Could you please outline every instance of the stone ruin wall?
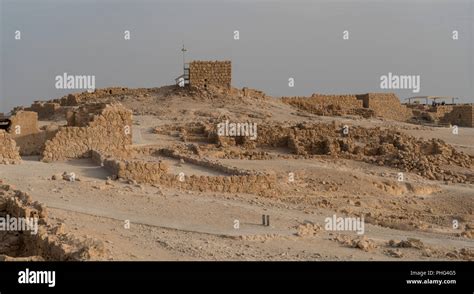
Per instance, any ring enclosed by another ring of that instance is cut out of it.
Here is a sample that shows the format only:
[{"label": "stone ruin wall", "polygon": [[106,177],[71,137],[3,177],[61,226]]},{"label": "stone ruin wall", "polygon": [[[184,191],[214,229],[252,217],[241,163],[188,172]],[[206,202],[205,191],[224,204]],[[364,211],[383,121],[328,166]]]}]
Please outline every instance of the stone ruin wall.
[{"label": "stone ruin wall", "polygon": [[345,115],[359,115],[366,118],[376,116],[399,121],[406,121],[412,117],[412,110],[401,104],[397,96],[392,93],[369,93],[358,95],[326,95],[314,94],[309,97],[283,97],[282,101],[295,107],[319,115],[334,115],[338,116]]},{"label": "stone ruin wall", "polygon": [[40,130],[38,126],[38,113],[31,111],[24,111],[20,110],[10,117],[11,123],[9,133],[16,143],[19,148],[20,155],[24,156],[35,155],[40,155],[44,148],[45,142],[53,137],[56,131],[54,128],[45,128],[44,130]]},{"label": "stone ruin wall", "polygon": [[11,135],[16,135],[16,130],[17,126],[20,126],[19,131],[21,131],[17,135],[22,136],[37,133],[39,132],[38,121],[38,115],[36,112],[28,111],[19,111],[13,115],[9,118],[11,122],[10,131]]},{"label": "stone ruin wall", "polygon": [[97,89],[93,92],[89,93],[87,91],[79,93],[69,94],[58,99],[54,99],[49,101],[49,103],[53,103],[63,107],[67,107],[78,106],[82,104],[87,103],[95,99],[106,98],[112,95],[128,94],[130,95],[134,94],[138,94],[144,91],[144,89],[130,89],[122,87],[108,87],[110,88]]},{"label": "stone ruin wall", "polygon": [[60,111],[61,107],[62,106],[58,103],[47,102],[35,101],[30,107],[26,108],[25,107],[25,111],[32,111],[37,113],[38,115],[38,119],[41,120],[45,120],[49,119]]},{"label": "stone ruin wall", "polygon": [[59,98],[46,101],[35,101],[28,107],[18,107],[17,110],[33,111],[38,113],[38,120],[49,120],[66,117],[67,112],[74,109],[76,107],[86,103],[90,103],[99,102],[96,100],[110,98],[111,96],[122,95],[132,95],[136,96],[147,95],[154,89],[132,89],[121,87],[108,87],[110,88],[96,89],[94,92],[90,93],[86,91],[79,93],[69,94]]},{"label": "stone ruin wall", "polygon": [[[122,161],[130,161],[137,156],[149,156],[156,157],[162,156],[182,160],[187,163],[211,169],[229,175],[247,175],[258,174],[253,171],[223,164],[217,160],[209,159],[205,157],[202,157],[201,148],[198,144],[190,144],[186,147],[178,145],[171,148],[158,148],[155,146],[127,146],[124,150],[114,151],[113,156],[108,154],[104,157],[105,152],[93,150],[91,156],[96,163],[103,163],[104,159],[108,157],[112,157],[117,160]],[[118,169],[112,167],[118,164],[113,164],[109,170],[113,171],[115,175],[118,173]],[[159,169],[157,166],[156,170],[167,171],[168,169],[163,169],[164,162]],[[149,163],[154,164],[154,162],[150,162]]]},{"label": "stone ruin wall", "polygon": [[[443,113],[445,114],[439,119],[443,122],[463,127],[474,127],[474,105],[456,105],[451,107],[451,111]],[[439,106],[443,108],[445,106]]]},{"label": "stone ruin wall", "polygon": [[87,104],[80,106],[80,107],[66,112],[66,116],[67,126],[74,127],[85,127],[89,125],[93,121],[96,116],[101,114],[101,113],[108,105],[104,103],[90,103],[92,104]]},{"label": "stone ruin wall", "polygon": [[432,113],[437,120],[438,118],[438,120],[442,118],[447,114],[453,111],[454,107],[454,105],[442,105],[438,106],[429,106],[428,113],[429,111],[431,115]]},{"label": "stone ruin wall", "polygon": [[382,117],[386,119],[390,119],[400,121],[406,121],[410,119],[413,115],[412,111],[408,108],[400,103],[400,101],[397,96],[393,93],[367,93],[369,94],[358,95],[358,99],[363,100],[363,106],[370,109],[374,110],[376,116]]},{"label": "stone ruin wall", "polygon": [[231,89],[231,61],[194,61],[189,63],[189,76],[190,86],[193,87],[203,89],[207,88],[209,85]]},{"label": "stone ruin wall", "polygon": [[18,163],[22,160],[21,159],[19,152],[19,147],[17,147],[16,143],[6,131],[2,130],[0,130],[0,164],[13,164]]},{"label": "stone ruin wall", "polygon": [[0,232],[2,242],[0,245],[0,260],[37,261],[45,260],[62,261],[77,261],[95,259],[101,259],[105,254],[104,244],[99,241],[88,238],[78,239],[73,234],[65,233],[63,225],[57,225],[49,222],[47,210],[44,205],[36,201],[33,201],[31,196],[27,193],[22,191],[16,190],[13,186],[5,184],[0,180],[0,216],[5,217],[8,215],[11,217],[20,218],[31,217],[38,218],[38,230],[37,234],[33,234],[29,231],[12,232],[6,231]]},{"label": "stone ruin wall", "polygon": [[[17,162],[18,158],[15,154],[14,147],[8,142],[9,138],[14,139],[20,156],[43,155],[45,161],[52,160],[62,160],[68,158],[78,158],[88,156],[88,151],[95,148],[100,148],[106,150],[120,150],[131,143],[131,129],[132,125],[131,112],[122,107],[98,103],[83,106],[75,111],[67,111],[68,127],[59,127],[52,125],[38,129],[38,112],[20,110],[10,117],[11,123],[8,133],[2,134],[3,141],[0,158],[7,163]],[[129,135],[125,134],[124,126],[129,126]]]},{"label": "stone ruin wall", "polygon": [[358,100],[356,95],[323,95],[316,93],[309,97],[282,97],[283,102],[304,110],[318,115],[343,115],[350,114],[351,110],[356,109],[362,108],[362,101]]},{"label": "stone ruin wall", "polygon": [[[367,162],[374,164],[389,166],[408,171],[412,171],[426,178],[454,182],[467,183],[474,182],[474,176],[465,173],[467,168],[472,167],[473,159],[468,155],[457,151],[451,146],[442,141],[417,139],[406,135],[394,129],[366,128],[355,126],[350,126],[348,135],[343,134],[343,124],[334,121],[330,124],[316,123],[300,123],[288,122],[280,124],[258,124],[258,135],[256,140],[251,140],[246,137],[219,137],[213,136],[214,130],[203,124],[205,138],[215,139],[215,150],[219,150],[220,145],[239,146],[241,151],[234,154],[222,154],[228,158],[235,156],[247,158],[251,156],[258,159],[272,158],[262,154],[251,153],[259,147],[287,148],[293,153],[287,158],[311,158],[319,156],[330,156],[336,158],[343,158]],[[461,167],[464,171],[451,171],[447,172],[442,169],[443,165],[455,165]],[[195,130],[201,133],[201,129],[194,125],[190,125],[188,131]],[[198,157],[200,152],[194,152]]]},{"label": "stone ruin wall", "polygon": [[264,92],[259,90],[246,87],[244,87],[240,90],[235,88],[232,89],[231,94],[236,95],[234,94],[247,98],[251,98],[259,100],[267,99],[271,97],[267,96]]},{"label": "stone ruin wall", "polygon": [[[157,151],[156,153],[173,158],[181,160],[196,165],[215,170],[230,175],[249,175],[254,174],[252,171],[225,165],[215,160],[205,158],[201,158],[199,155],[195,156],[181,153],[176,150],[173,150],[168,148],[164,148]],[[196,149],[199,153],[199,150],[197,146]]]},{"label": "stone ruin wall", "polygon": [[418,118],[422,118],[430,122],[437,123],[449,124],[464,127],[474,127],[474,104],[446,105],[438,105],[434,106],[430,105],[421,105],[409,104],[408,107],[413,110],[414,116]]},{"label": "stone ruin wall", "polygon": [[[349,128],[348,136],[342,133],[342,125],[334,122],[330,124],[317,124],[275,125],[265,125],[259,126],[259,135],[257,139],[257,146],[282,147],[288,148],[297,155],[309,158],[314,155],[324,155],[368,162],[373,164],[389,166],[403,170],[413,172],[431,180],[441,180],[462,183],[474,183],[474,174],[465,172],[473,167],[474,157],[458,151],[452,146],[441,140],[424,140],[409,136],[395,129],[367,128],[355,126]],[[464,171],[451,171],[447,172],[442,168],[448,165],[462,167]]]},{"label": "stone ruin wall", "polygon": [[124,160],[118,159],[109,155],[105,151],[91,150],[91,159],[97,164],[105,167],[111,173],[119,178],[134,180],[141,183],[154,183],[159,182],[160,177],[166,174],[169,168],[165,163],[160,161],[154,162],[150,162],[135,160]]},{"label": "stone ruin wall", "polygon": [[199,176],[193,175],[189,176],[185,175],[183,181],[180,181],[179,175],[169,174],[167,165],[161,162],[153,162],[121,160],[116,159],[108,155],[102,151],[92,150],[92,159],[98,164],[104,167],[114,175],[120,178],[137,181],[138,183],[157,184],[167,187],[204,192],[243,193],[257,194],[267,196],[274,196],[278,193],[277,176],[273,175],[258,173],[247,175],[219,176]]},{"label": "stone ruin wall", "polygon": [[[131,132],[132,126],[132,112],[119,104],[109,105],[104,104],[101,112],[93,117],[87,126],[72,126],[60,127],[56,135],[50,140],[46,142],[43,154],[43,161],[49,161],[64,160],[70,158],[77,158],[90,157],[90,151],[95,149],[110,152],[123,150],[127,146],[132,144],[132,136]],[[88,112],[87,107],[82,110]]]},{"label": "stone ruin wall", "polygon": [[[382,166],[388,166],[415,173],[431,180],[441,180],[460,183],[474,183],[474,174],[467,172],[474,162],[474,157],[458,151],[452,146],[440,140],[424,140],[409,136],[393,128],[386,129],[351,126],[347,135],[343,134],[343,124],[334,121],[330,124],[316,123],[300,123],[288,122],[280,124],[258,124],[258,135],[256,141],[245,137],[226,137],[216,137],[214,151],[218,151],[223,143],[230,146],[240,146],[240,151],[232,153],[224,153],[220,155],[224,158],[237,158],[246,159],[250,158],[262,160],[275,158],[265,154],[254,152],[258,148],[288,148],[291,153],[280,158],[312,158],[320,156],[330,156],[334,158],[342,158],[361,161]],[[452,170],[446,171],[443,167],[448,165],[460,167],[457,171]],[[207,134],[213,138],[211,132]]]},{"label": "stone ruin wall", "polygon": [[93,92],[87,92],[87,91],[79,93],[69,94],[58,99],[55,99],[49,102],[58,104],[63,107],[72,107],[87,103],[92,102],[97,99],[108,98],[112,95],[118,95],[122,94],[133,95],[137,95],[147,90],[142,89],[130,89],[123,87],[108,87],[110,88],[97,89]]}]

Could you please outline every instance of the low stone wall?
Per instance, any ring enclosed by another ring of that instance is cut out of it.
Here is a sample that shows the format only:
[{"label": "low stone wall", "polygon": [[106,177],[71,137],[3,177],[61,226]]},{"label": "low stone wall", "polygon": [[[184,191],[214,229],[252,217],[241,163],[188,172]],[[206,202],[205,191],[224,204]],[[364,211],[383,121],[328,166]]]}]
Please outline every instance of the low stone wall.
[{"label": "low stone wall", "polygon": [[171,149],[163,148],[158,151],[159,154],[177,159],[183,160],[186,162],[200,166],[213,169],[230,175],[250,175],[255,173],[249,170],[240,169],[235,167],[225,165],[215,160],[211,160],[206,158],[199,158],[198,156],[194,156],[182,154],[176,151]]},{"label": "low stone wall", "polygon": [[161,177],[159,183],[160,184],[170,187],[175,187],[187,190],[206,192],[241,193],[257,194],[267,196],[274,196],[278,195],[278,188],[276,176],[263,174],[257,175],[235,176],[195,176],[197,175],[185,176],[181,182],[179,176],[171,175],[168,174]]},{"label": "low stone wall", "polygon": [[149,162],[134,160],[119,160],[106,155],[100,151],[92,150],[91,153],[91,157],[94,162],[104,167],[113,174],[120,178],[135,180],[135,181],[143,183],[154,183],[159,181],[160,177],[166,173],[169,167],[163,162]]},{"label": "low stone wall", "polygon": [[132,179],[140,183],[154,183],[159,182],[160,178],[168,171],[168,167],[165,163],[161,162],[128,161],[119,161],[111,159],[105,159],[104,165],[107,169],[116,171],[116,175],[120,178],[128,179]]},{"label": "low stone wall", "polygon": [[351,114],[353,109],[362,108],[362,101],[358,100],[356,95],[328,95],[314,94],[310,97],[282,97],[282,102],[289,104],[303,110],[319,115],[327,115],[331,116],[334,115],[338,116],[342,115]]},{"label": "low stone wall", "polygon": [[138,183],[155,184],[161,185],[172,188],[205,192],[244,193],[256,194],[268,196],[275,196],[279,192],[276,175],[270,175],[261,173],[257,173],[250,175],[219,176],[198,176],[194,175],[181,177],[180,175],[167,174],[168,167],[163,162],[152,162],[134,161],[118,160],[106,155],[101,151],[93,150],[90,155],[95,162],[103,166],[114,175],[120,178],[137,181]]},{"label": "low stone wall", "polygon": [[271,98],[264,93],[264,92],[259,90],[246,87],[243,87],[242,90],[234,89],[232,89],[239,93],[244,97],[246,98],[250,98],[260,100]]}]

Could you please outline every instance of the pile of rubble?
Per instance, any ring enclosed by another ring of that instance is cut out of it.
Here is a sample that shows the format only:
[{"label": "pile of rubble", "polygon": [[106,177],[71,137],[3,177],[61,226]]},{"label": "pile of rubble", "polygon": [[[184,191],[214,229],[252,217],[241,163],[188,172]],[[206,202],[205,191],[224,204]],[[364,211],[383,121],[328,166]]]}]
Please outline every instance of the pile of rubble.
[{"label": "pile of rubble", "polygon": [[314,155],[324,155],[364,161],[374,164],[393,167],[403,171],[412,172],[431,180],[447,181],[455,183],[474,183],[474,175],[448,169],[448,166],[455,166],[469,170],[473,163],[473,157],[458,151],[450,145],[439,139],[425,140],[414,138],[393,129],[350,127],[345,135],[345,127],[334,124],[298,124],[292,127],[276,126],[263,126],[262,136],[257,139],[257,145],[284,146],[292,150],[295,154],[303,156]]},{"label": "pile of rubble", "polygon": [[347,235],[338,234],[334,239],[336,241],[345,246],[346,246],[359,249],[368,252],[378,247],[378,245],[373,240],[368,238],[365,236],[361,236],[355,237]]},{"label": "pile of rubble", "polygon": [[296,233],[295,235],[299,237],[311,237],[318,234],[318,233],[322,231],[322,227],[320,225],[312,223],[313,222],[308,222],[301,224],[296,227]]},{"label": "pile of rubble", "polygon": [[375,138],[378,140],[369,145],[369,152],[366,161],[376,164],[390,166],[405,171],[413,172],[426,178],[432,180],[446,181],[456,183],[474,183],[474,178],[472,174],[462,174],[452,170],[448,170],[448,166],[456,166],[468,169],[472,168],[473,158],[466,154],[457,151],[450,145],[439,139],[433,139],[428,141],[419,139],[396,132],[384,132],[386,133]]}]

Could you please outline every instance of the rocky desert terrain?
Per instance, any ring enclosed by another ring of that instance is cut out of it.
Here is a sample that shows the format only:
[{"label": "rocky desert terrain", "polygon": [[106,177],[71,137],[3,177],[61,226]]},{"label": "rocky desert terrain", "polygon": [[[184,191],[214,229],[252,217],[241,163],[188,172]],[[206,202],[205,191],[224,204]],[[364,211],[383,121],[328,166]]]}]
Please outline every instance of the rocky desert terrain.
[{"label": "rocky desert terrain", "polygon": [[[24,139],[3,132],[3,162],[0,166],[0,213],[37,214],[42,218],[38,237],[3,232],[0,238],[0,255],[7,260],[259,260],[338,261],[369,260],[474,260],[474,128],[460,127],[455,135],[450,127],[413,124],[398,119],[405,110],[392,108],[393,116],[381,118],[367,110],[350,110],[331,106],[320,108],[298,98],[276,98],[259,91],[245,88],[225,90],[212,87],[200,90],[166,86],[147,89],[110,88],[71,95],[15,110],[16,114],[37,111],[39,119],[36,129]],[[252,124],[257,130],[256,138],[219,135],[218,125],[223,122]],[[326,229],[326,218],[363,218],[364,232]],[[110,126],[116,126],[124,134],[114,134]],[[262,224],[262,216],[269,216],[269,224]]]}]

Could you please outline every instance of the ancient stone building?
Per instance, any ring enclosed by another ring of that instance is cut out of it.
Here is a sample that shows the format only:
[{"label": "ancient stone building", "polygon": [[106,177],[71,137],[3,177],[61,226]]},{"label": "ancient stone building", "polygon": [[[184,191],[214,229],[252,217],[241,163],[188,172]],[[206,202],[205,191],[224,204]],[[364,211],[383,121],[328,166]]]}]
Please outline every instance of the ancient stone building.
[{"label": "ancient stone building", "polygon": [[209,85],[231,89],[231,61],[194,61],[189,63],[189,83],[191,87],[206,89]]},{"label": "ancient stone building", "polygon": [[431,123],[438,123],[456,125],[462,127],[474,127],[474,104],[463,104],[455,105],[451,104],[441,105],[430,105],[408,104],[407,106],[412,109],[416,117],[422,119]]},{"label": "ancient stone building", "polygon": [[9,118],[11,122],[10,131],[11,135],[27,135],[39,132],[38,123],[38,113],[31,111],[19,111],[13,115]]},{"label": "ancient stone building", "polygon": [[410,119],[413,115],[412,111],[405,106],[401,104],[399,98],[393,93],[369,93],[361,95],[357,95],[357,99],[363,100],[363,107],[370,109],[374,111],[376,116],[399,121],[406,121]]},{"label": "ancient stone building", "polygon": [[[440,120],[442,122],[464,127],[474,127],[474,105],[471,104],[467,105],[454,105],[450,107],[450,111],[446,111]],[[446,106],[438,106],[442,109]]]},{"label": "ancient stone building", "polygon": [[127,146],[132,144],[132,112],[124,107],[120,104],[111,104],[96,103],[83,105],[67,115],[68,126],[60,127],[59,130],[52,139],[46,142],[43,154],[43,160],[48,161],[61,160],[73,158],[91,157],[91,150],[101,150],[109,152],[124,150]]},{"label": "ancient stone building", "polygon": [[20,155],[24,156],[41,154],[45,141],[52,137],[55,131],[48,129],[40,130],[38,123],[38,113],[33,111],[26,111],[20,110],[9,118],[11,123],[8,131],[11,137],[15,140],[16,144],[19,148]]},{"label": "ancient stone building", "polygon": [[35,101],[29,108],[25,108],[25,110],[29,111],[33,111],[37,113],[38,113],[38,119],[42,120],[47,119],[48,119],[54,115],[60,108],[60,104],[56,103],[48,102]]}]

